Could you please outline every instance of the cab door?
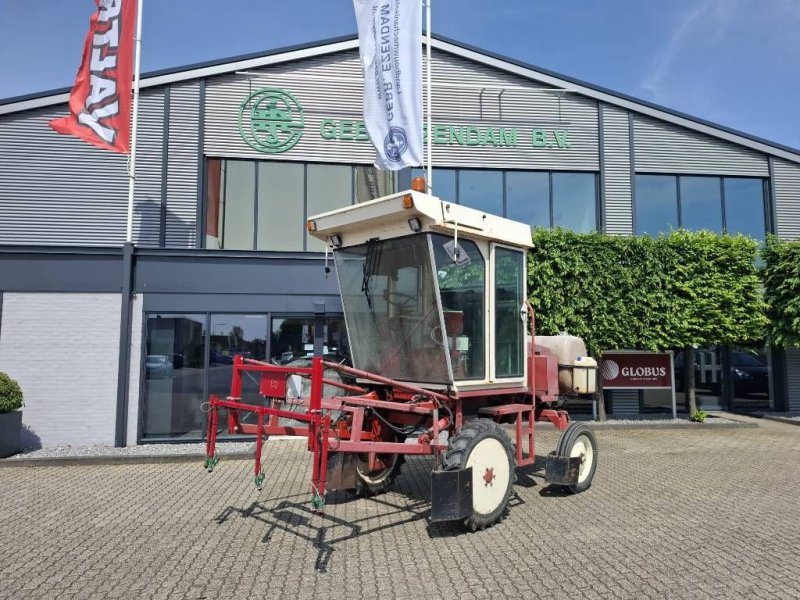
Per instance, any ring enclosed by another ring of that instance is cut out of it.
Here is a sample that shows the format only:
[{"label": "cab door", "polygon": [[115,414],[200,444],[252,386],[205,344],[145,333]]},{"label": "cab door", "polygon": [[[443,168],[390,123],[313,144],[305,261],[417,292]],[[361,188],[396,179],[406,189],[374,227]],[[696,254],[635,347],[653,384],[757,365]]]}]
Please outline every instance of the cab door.
[{"label": "cab door", "polygon": [[527,366],[525,358],[525,325],[521,313],[524,304],[526,291],[526,256],[524,251],[502,245],[492,244],[493,265],[492,282],[492,298],[493,306],[492,317],[493,345],[492,378],[496,381],[525,379]]}]

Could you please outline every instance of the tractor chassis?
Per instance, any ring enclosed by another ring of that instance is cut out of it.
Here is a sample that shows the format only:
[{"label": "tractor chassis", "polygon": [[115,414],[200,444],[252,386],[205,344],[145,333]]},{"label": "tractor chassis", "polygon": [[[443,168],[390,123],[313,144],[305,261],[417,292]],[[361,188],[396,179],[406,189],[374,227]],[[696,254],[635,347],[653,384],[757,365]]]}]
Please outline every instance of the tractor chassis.
[{"label": "tractor chassis", "polygon": [[[457,433],[463,425],[464,403],[479,404],[478,415],[498,422],[511,419],[514,423],[516,467],[535,463],[534,429],[536,421],[549,421],[562,431],[571,423],[566,411],[548,408],[545,404],[536,402],[530,388],[448,395],[313,357],[311,367],[279,366],[237,356],[234,360],[231,393],[226,399],[212,395],[209,401],[205,467],[211,472],[219,461],[216,446],[221,410],[227,410],[227,429],[229,433],[254,435],[256,439],[254,473],[255,486],[261,490],[265,476],[262,465],[265,436],[273,435],[306,436],[308,449],[312,455],[311,502],[315,510],[324,510],[326,491],[332,483],[341,485],[352,480],[352,473],[341,473],[341,465],[355,466],[355,460],[338,460],[339,471],[329,474],[329,459],[334,455],[356,455],[369,473],[386,467],[386,457],[393,455],[434,455],[439,466],[441,454],[448,448],[447,438]],[[472,476],[458,471],[447,474],[438,469],[432,475],[432,518],[437,521],[461,518],[472,502],[467,479]],[[288,378],[295,375],[311,379],[310,397],[291,402],[291,406],[304,408],[303,413],[284,409]],[[266,406],[242,402],[242,379],[245,374],[259,375],[259,394],[270,401]],[[573,481],[574,465],[553,460],[554,477],[565,482]],[[331,369],[365,384],[355,385],[324,378],[325,371]],[[325,385],[341,389],[355,395],[322,396]],[[515,403],[484,406],[488,400],[502,401],[504,397],[517,399]],[[411,431],[404,441],[393,441],[398,430]],[[280,425],[281,418],[301,422],[303,426]],[[243,422],[242,415],[251,412],[256,422]]]}]

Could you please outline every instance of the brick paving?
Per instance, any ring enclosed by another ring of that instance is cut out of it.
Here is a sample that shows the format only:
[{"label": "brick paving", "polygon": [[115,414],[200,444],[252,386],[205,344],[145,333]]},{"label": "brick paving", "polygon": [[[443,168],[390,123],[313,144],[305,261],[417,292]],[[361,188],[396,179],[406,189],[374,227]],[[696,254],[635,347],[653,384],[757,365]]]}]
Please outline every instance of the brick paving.
[{"label": "brick paving", "polygon": [[[759,430],[599,430],[600,461],[593,488],[577,496],[561,496],[528,471],[520,472],[512,509],[505,521],[488,530],[470,535],[451,525],[433,525],[427,522],[430,458],[410,459],[390,494],[371,499],[353,499],[342,491],[331,494],[324,518],[311,513],[307,502],[308,456],[301,441],[275,441],[267,445],[265,489],[259,493],[252,484],[249,460],[223,460],[211,475],[198,464],[146,464],[80,467],[20,467],[0,469],[0,599],[140,598],[193,600],[225,598],[565,598],[800,598],[800,430],[790,425],[762,421]],[[540,437],[539,454],[555,448],[557,433],[548,431]]]}]

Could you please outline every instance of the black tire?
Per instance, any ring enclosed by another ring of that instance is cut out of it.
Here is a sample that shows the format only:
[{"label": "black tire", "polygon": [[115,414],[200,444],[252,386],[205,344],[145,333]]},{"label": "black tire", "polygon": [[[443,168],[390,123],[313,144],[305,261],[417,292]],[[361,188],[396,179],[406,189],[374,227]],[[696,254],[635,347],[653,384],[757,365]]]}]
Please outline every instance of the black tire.
[{"label": "black tire", "polygon": [[356,486],[353,492],[360,497],[372,497],[387,492],[390,488],[392,483],[400,473],[402,465],[404,461],[404,456],[399,454],[392,455],[394,461],[392,465],[382,470],[371,472],[362,471],[362,467],[366,466],[366,457],[359,456],[358,466],[356,472]]},{"label": "black tire", "polygon": [[571,456],[574,448],[579,442],[585,445],[588,444],[591,446],[591,455],[586,455],[585,459],[591,460],[588,470],[582,480],[576,484],[562,487],[574,493],[579,493],[588,489],[591,485],[597,467],[598,455],[596,438],[592,430],[583,423],[573,422],[563,432],[560,438],[556,452],[556,456]]},{"label": "black tire", "polygon": [[[471,531],[482,530],[500,521],[506,516],[514,479],[515,460],[514,448],[507,434],[499,424],[487,419],[476,419],[464,425],[459,433],[450,439],[447,451],[445,452],[443,468],[447,470],[462,469],[469,465],[472,454],[479,446],[485,450],[478,450],[485,453],[487,443],[494,451],[498,448],[488,440],[496,440],[501,445],[505,455],[505,464],[500,464],[486,469],[484,474],[473,468],[473,514],[463,521],[464,526]],[[507,481],[501,495],[499,492],[482,497],[478,496],[482,490],[491,486],[494,482],[487,482],[485,477],[490,476],[495,479],[494,468],[499,469],[498,473],[502,473],[507,469]],[[487,509],[485,502],[491,503]]]}]

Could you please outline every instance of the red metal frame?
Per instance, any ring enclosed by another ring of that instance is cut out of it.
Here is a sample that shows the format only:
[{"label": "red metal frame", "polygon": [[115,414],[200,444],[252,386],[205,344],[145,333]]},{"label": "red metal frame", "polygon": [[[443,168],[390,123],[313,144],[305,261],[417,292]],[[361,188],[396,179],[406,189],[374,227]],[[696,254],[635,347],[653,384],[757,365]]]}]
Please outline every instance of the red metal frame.
[{"label": "red metal frame", "polygon": [[[506,396],[508,403],[481,407],[479,412],[499,420],[515,415],[516,461],[519,466],[535,462],[535,421],[549,421],[562,431],[569,425],[569,415],[564,411],[547,408],[541,403],[551,400],[557,391],[557,366],[554,358],[545,352],[537,353],[535,342],[535,314],[529,303],[532,339],[528,349],[528,387],[443,393],[314,357],[310,367],[277,366],[237,355],[234,360],[230,395],[224,399],[211,395],[206,442],[206,467],[211,471],[217,463],[216,444],[220,409],[227,409],[227,429],[229,433],[256,435],[254,478],[259,490],[264,479],[261,461],[265,435],[298,435],[306,437],[312,457],[312,505],[319,510],[324,506],[329,452],[348,452],[368,455],[368,468],[378,468],[384,463],[380,456],[390,454],[413,454],[428,455],[442,452],[448,445],[440,440],[440,432],[457,433],[463,423],[463,402],[497,401]],[[292,404],[306,408],[304,412],[295,412],[279,407],[285,403],[287,379],[292,374],[311,379],[310,395]],[[244,372],[259,373],[259,394],[271,400],[268,406],[247,403],[242,400],[242,377]],[[391,430],[384,422],[397,426],[419,425],[415,443],[390,441]],[[370,382],[367,387],[323,378],[325,369],[333,369],[344,375]],[[355,395],[322,397],[325,384]],[[240,422],[241,412],[254,413],[256,424]],[[279,425],[281,418],[299,421],[306,426]],[[334,424],[331,420],[331,410],[342,414]]]}]

